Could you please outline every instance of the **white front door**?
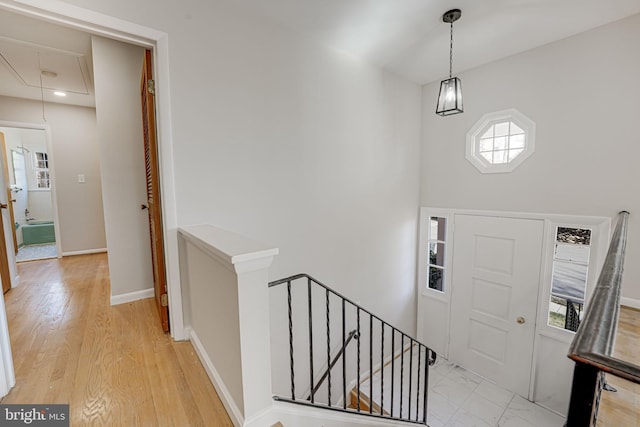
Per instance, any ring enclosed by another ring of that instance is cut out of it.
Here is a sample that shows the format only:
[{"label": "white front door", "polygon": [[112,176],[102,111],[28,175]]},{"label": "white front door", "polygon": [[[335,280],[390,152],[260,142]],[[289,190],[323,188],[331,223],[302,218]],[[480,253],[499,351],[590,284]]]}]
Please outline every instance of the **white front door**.
[{"label": "white front door", "polygon": [[544,224],[542,220],[536,220],[468,215],[455,215],[454,226],[450,354],[451,360],[491,381],[524,397],[528,398],[532,363]]}]

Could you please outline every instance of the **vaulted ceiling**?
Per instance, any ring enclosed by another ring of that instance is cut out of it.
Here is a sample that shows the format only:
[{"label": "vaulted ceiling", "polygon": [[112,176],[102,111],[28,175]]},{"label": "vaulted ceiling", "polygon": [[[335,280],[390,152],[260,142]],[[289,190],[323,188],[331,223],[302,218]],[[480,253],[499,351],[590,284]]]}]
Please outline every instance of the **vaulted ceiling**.
[{"label": "vaulted ceiling", "polygon": [[[449,58],[449,26],[441,21],[442,14],[452,8],[461,8],[463,17],[454,24],[454,74],[588,30],[640,12],[640,0],[481,0],[336,0],[232,0],[235,4],[249,13],[287,28],[316,43],[354,55],[417,83],[424,84],[442,79],[448,74]],[[94,106],[91,48],[90,34],[0,10],[0,95],[10,96],[88,106]],[[55,90],[67,92],[63,99],[53,95]]]},{"label": "vaulted ceiling", "polygon": [[321,0],[233,0],[250,10],[307,36],[322,44],[363,58],[410,80],[423,84],[443,79],[448,73],[449,61],[449,25],[442,22],[442,14],[452,8],[462,9],[462,17],[454,25],[454,73],[466,70],[573,35],[640,12],[640,0],[455,0]]}]

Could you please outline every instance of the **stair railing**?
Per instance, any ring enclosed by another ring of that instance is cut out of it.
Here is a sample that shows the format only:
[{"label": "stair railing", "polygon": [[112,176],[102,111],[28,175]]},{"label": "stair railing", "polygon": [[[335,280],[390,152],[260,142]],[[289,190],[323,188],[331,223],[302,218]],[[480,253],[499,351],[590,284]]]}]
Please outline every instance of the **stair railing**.
[{"label": "stair railing", "polygon": [[[269,283],[269,288],[286,286],[289,350],[290,395],[286,396],[274,396],[275,400],[376,417],[422,424],[427,424],[427,410],[429,367],[435,363],[436,355],[434,351],[367,310],[308,275],[300,274]],[[323,370],[315,368],[325,363],[327,368],[317,381],[314,373]],[[332,358],[332,342],[340,342],[340,348],[337,354]],[[356,348],[349,352],[350,337],[355,338]],[[303,387],[307,382],[309,391],[302,394],[295,390]],[[299,352],[307,353],[308,361],[300,359]]]},{"label": "stair railing", "polygon": [[311,394],[316,394],[325,381],[338,361],[343,355],[347,347],[353,338],[359,339],[358,331],[354,329],[355,330],[350,331],[345,342],[342,345],[337,353],[312,390],[306,399],[309,401],[311,400]]},{"label": "stair railing", "polygon": [[602,390],[606,388],[604,374],[608,373],[635,383],[640,384],[640,366],[616,358],[612,356],[618,321],[623,267],[626,244],[629,212],[623,211],[618,214],[618,221],[595,290],[569,350],[568,357],[574,360],[575,364],[569,408],[566,427],[588,427],[596,425],[599,403]]}]

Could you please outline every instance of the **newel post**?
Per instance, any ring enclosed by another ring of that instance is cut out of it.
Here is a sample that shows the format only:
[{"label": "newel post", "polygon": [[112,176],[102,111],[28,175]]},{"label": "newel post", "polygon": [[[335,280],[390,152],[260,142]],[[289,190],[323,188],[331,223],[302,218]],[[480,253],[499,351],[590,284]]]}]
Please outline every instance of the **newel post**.
[{"label": "newel post", "polygon": [[273,259],[273,255],[249,260],[240,260],[233,263],[237,275],[241,357],[245,423],[249,423],[251,419],[261,414],[272,405],[271,359],[270,342],[268,279],[268,271]]},{"label": "newel post", "polygon": [[179,231],[180,237],[181,276],[184,314],[191,341],[235,427],[257,423],[273,406],[272,394],[269,297],[268,291],[269,269],[278,250],[234,233],[210,225],[182,226]]}]

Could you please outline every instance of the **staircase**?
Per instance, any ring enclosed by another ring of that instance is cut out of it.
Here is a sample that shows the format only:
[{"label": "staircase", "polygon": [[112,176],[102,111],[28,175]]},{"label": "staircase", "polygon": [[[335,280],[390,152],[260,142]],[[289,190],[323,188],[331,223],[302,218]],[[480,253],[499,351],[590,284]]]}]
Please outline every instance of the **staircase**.
[{"label": "staircase", "polygon": [[276,401],[308,406],[396,421],[427,424],[427,411],[429,367],[435,363],[435,352],[352,301],[339,294],[310,276],[303,274],[269,283],[270,295],[287,306],[272,326],[283,332],[278,341],[288,341],[288,350],[277,356],[278,372],[289,372],[288,384],[275,385]]},{"label": "staircase", "polygon": [[361,409],[385,416],[394,417],[419,422],[426,423],[425,412],[426,399],[419,399],[422,397],[427,398],[426,394],[421,393],[421,388],[428,387],[424,369],[418,371],[414,366],[421,366],[425,356],[425,350],[414,344],[411,348],[407,347],[393,359],[387,361],[382,369],[375,370],[372,378],[367,377],[361,382],[359,390],[357,386],[352,389],[350,395],[350,408],[357,409],[359,395]]}]

